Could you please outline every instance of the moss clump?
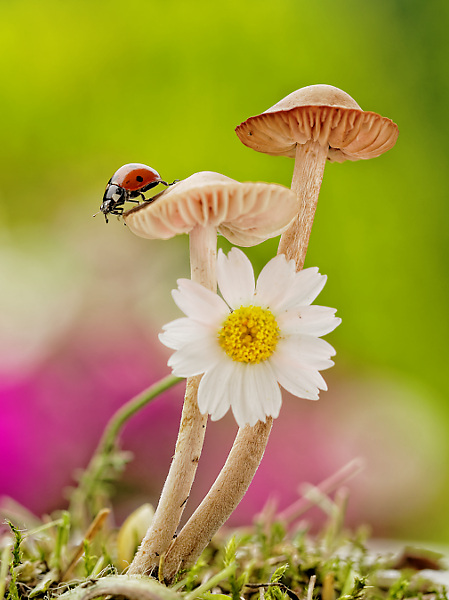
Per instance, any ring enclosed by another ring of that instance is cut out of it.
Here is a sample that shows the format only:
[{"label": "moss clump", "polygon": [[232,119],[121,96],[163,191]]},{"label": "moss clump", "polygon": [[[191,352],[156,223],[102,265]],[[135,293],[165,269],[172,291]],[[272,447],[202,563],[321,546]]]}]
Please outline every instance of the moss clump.
[{"label": "moss clump", "polygon": [[250,528],[233,532],[223,531],[214,538],[197,563],[189,569],[179,574],[176,582],[170,589],[153,577],[132,577],[120,572],[117,556],[117,531],[107,510],[102,512],[101,525],[97,519],[83,536],[72,524],[70,512],[62,512],[28,530],[20,530],[13,520],[4,526],[1,535],[0,596],[10,600],[41,598],[48,600],[88,600],[92,598],[109,596],[142,600],[239,600],[243,598],[250,600],[359,600],[364,599],[401,600],[409,598],[428,598],[432,600],[448,598],[445,586],[441,582],[444,565],[440,556],[427,552],[406,550],[399,557],[387,552],[375,554],[368,549],[370,545],[362,531],[350,535],[335,524],[343,522],[341,515],[334,514],[320,534],[311,536],[304,525],[288,532],[282,523],[261,518]]}]

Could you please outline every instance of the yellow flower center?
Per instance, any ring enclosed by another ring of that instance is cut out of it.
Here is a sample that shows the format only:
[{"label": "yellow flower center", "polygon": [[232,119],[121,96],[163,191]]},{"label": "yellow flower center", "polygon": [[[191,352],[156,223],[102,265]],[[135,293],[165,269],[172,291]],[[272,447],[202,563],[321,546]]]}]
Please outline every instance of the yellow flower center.
[{"label": "yellow flower center", "polygon": [[241,307],[235,310],[227,317],[218,333],[218,339],[221,346],[229,357],[236,361],[247,363],[258,363],[267,359],[273,354],[280,337],[280,331],[275,318],[271,311],[257,306],[250,305]]}]

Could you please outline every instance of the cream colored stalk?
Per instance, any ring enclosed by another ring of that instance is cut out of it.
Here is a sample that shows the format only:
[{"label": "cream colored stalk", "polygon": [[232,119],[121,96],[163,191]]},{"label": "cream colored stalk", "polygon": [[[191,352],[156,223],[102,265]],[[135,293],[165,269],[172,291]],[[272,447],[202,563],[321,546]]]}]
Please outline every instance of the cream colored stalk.
[{"label": "cream colored stalk", "polygon": [[166,583],[171,583],[178,571],[191,565],[196,561],[212,537],[230,516],[245,494],[262,459],[272,426],[273,419],[269,416],[264,424],[261,420],[253,427],[248,426],[239,429],[237,436],[223,468],[207,495],[183,528],[167,553],[164,560],[162,576]]},{"label": "cream colored stalk", "polygon": [[[197,393],[201,375],[187,379],[185,396],[179,431],[174,454],[168,475],[156,510],[149,528],[128,570],[129,574],[151,573],[159,564],[160,558],[170,545],[178,526],[188,499],[203,447],[207,421],[207,415],[202,415],[198,408]],[[192,280],[215,292],[217,287],[216,278],[216,257],[217,231],[215,226],[197,226],[190,233],[190,255]]]},{"label": "cream colored stalk", "polygon": [[284,253],[288,259],[294,259],[298,270],[303,268],[316,208],[327,157],[327,150],[318,142],[310,140],[303,144],[296,145],[295,165],[291,188],[297,196],[299,203],[299,209],[298,214],[281,237],[278,250],[278,254]]}]

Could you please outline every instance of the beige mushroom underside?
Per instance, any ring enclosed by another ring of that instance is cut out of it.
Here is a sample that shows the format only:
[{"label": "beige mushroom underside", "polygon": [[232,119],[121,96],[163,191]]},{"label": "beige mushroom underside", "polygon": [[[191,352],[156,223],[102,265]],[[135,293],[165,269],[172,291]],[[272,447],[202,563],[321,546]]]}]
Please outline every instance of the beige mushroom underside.
[{"label": "beige mushroom underside", "polygon": [[323,147],[329,146],[328,160],[335,162],[374,158],[392,148],[396,142],[398,134],[397,125],[391,120],[376,113],[352,108],[321,106],[302,106],[276,112],[267,112],[248,119],[236,128],[236,132],[242,143],[258,151],[272,155],[282,155],[294,158],[296,144],[303,144],[311,139],[319,142]]},{"label": "beige mushroom underside", "polygon": [[283,155],[295,158],[295,145],[305,143],[310,140],[317,141],[324,147],[329,149],[327,159],[333,162],[342,162],[348,160],[368,159],[378,156],[393,147],[398,137],[398,128],[394,122],[371,111],[364,111],[350,95],[338,88],[325,84],[307,86],[293,92],[260,115],[249,118],[236,128],[237,135],[244,144],[258,151],[272,155]]},{"label": "beige mushroom underside", "polygon": [[200,172],[172,186],[160,194],[151,202],[144,203],[124,213],[123,218],[130,230],[138,236],[150,239],[168,239],[178,234],[188,233],[196,226],[214,226],[232,243],[242,246],[251,246],[282,233],[297,212],[295,193],[282,185],[261,183],[241,183],[217,173]]}]

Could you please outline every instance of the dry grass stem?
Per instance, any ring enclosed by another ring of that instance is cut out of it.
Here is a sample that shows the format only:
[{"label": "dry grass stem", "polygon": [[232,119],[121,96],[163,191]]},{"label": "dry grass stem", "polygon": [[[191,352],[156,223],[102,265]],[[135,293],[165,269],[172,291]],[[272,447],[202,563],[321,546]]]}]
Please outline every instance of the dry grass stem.
[{"label": "dry grass stem", "polygon": [[[329,495],[335,491],[359,473],[364,468],[364,462],[360,459],[354,459],[348,463],[338,471],[323,481],[316,487],[322,494]],[[286,524],[291,523],[302,516],[307,511],[315,505],[315,502],[309,497],[303,496],[279,514],[276,518]]]},{"label": "dry grass stem", "polygon": [[104,524],[106,519],[110,513],[110,509],[102,509],[97,515],[89,527],[82,541],[77,548],[74,555],[65,571],[64,572],[61,577],[61,581],[65,581],[70,579],[75,568],[78,562],[84,553],[85,543],[90,543],[101,529]]}]

